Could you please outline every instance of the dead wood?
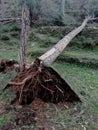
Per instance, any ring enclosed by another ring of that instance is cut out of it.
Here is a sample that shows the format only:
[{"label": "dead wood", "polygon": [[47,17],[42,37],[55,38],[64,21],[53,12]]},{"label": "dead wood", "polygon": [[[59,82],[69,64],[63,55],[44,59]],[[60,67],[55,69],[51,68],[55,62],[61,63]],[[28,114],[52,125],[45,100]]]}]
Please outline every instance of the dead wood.
[{"label": "dead wood", "polygon": [[79,27],[76,28],[66,35],[59,41],[56,43],[58,44],[56,44],[49,50],[38,58],[44,62],[44,64],[49,65],[53,63],[62,52],[71,41],[74,37],[78,35],[85,27],[87,24],[87,23],[91,18],[92,17],[87,17],[82,23]]},{"label": "dead wood", "polygon": [[77,101],[81,102],[80,98],[77,95],[70,87],[67,82],[64,81],[56,71],[51,68],[44,65],[41,60],[37,59],[36,59],[33,65],[29,68],[25,70],[18,75],[14,81],[8,83],[7,87],[6,88],[11,86],[12,88],[12,89],[16,91],[16,98],[13,102],[17,101],[18,99],[19,104],[23,104],[22,105],[33,103],[32,102],[35,98],[39,98],[44,101],[47,102],[57,103],[62,102],[72,102],[70,103]]},{"label": "dead wood", "polygon": [[2,18],[4,19],[0,19],[0,22],[13,21],[21,21],[21,18]]},{"label": "dead wood", "polygon": [[21,21],[21,18],[2,18],[4,19],[0,19],[0,25],[4,25],[15,21]]}]

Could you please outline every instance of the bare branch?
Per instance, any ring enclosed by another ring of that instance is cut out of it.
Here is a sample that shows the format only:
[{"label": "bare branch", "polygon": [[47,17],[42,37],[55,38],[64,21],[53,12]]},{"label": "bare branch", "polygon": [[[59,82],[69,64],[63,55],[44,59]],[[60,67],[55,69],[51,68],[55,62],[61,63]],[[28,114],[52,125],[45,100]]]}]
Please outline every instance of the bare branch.
[{"label": "bare branch", "polygon": [[21,18],[2,18],[4,19],[0,19],[0,22],[11,21],[21,21]]}]

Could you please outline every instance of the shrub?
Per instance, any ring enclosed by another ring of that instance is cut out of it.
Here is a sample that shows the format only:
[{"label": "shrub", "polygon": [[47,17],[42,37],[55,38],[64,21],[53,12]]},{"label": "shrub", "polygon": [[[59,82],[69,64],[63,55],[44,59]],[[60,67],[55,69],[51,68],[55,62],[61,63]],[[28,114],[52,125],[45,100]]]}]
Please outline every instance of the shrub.
[{"label": "shrub", "polygon": [[1,35],[0,39],[4,41],[6,41],[10,40],[10,37],[6,35],[2,34],[4,35]]},{"label": "shrub", "polygon": [[29,36],[29,41],[34,41],[38,40],[38,39],[33,31]]},{"label": "shrub", "polygon": [[11,36],[15,38],[19,38],[19,32],[13,32],[12,31]]},{"label": "shrub", "polygon": [[6,43],[10,46],[18,44],[17,43],[17,41],[13,40],[9,41]]},{"label": "shrub", "polygon": [[10,31],[20,31],[21,29],[19,26],[15,25],[11,27]]}]

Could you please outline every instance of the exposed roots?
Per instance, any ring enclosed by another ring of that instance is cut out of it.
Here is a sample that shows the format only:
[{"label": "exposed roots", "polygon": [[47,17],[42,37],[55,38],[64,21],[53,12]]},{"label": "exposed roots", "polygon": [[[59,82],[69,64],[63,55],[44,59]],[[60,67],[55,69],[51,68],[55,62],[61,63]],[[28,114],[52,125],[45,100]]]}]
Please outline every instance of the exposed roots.
[{"label": "exposed roots", "polygon": [[12,70],[19,71],[19,65],[17,61],[10,59],[2,59],[0,63],[0,72],[7,73],[7,72]]},{"label": "exposed roots", "polygon": [[18,99],[19,103],[23,105],[32,103],[32,102],[35,98],[39,98],[46,102],[58,103],[61,102],[73,102],[77,101],[81,102],[79,98],[76,94],[64,80],[60,77],[58,73],[51,68],[46,66],[38,59],[36,59],[33,65],[33,66],[28,69],[25,70],[18,75],[14,81],[8,82],[10,83],[6,86],[12,86],[12,87],[16,92],[16,98],[13,102],[14,104],[17,99]]},{"label": "exposed roots", "polygon": [[[20,71],[19,67],[20,69],[19,65],[20,64],[16,61],[12,59],[2,59],[0,63],[0,72],[5,73],[9,72],[10,71],[14,71],[12,70],[19,72]],[[25,65],[25,69],[26,69],[30,68],[30,64],[26,63]]]}]

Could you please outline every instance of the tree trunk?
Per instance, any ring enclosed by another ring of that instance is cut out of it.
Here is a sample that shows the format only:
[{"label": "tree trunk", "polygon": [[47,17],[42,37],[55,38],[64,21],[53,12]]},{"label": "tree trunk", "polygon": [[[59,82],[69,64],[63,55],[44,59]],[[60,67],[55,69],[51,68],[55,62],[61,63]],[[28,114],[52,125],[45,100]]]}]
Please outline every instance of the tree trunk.
[{"label": "tree trunk", "polygon": [[18,5],[18,1],[16,1],[14,2],[15,6],[16,10],[15,8],[15,14],[17,18],[18,16],[18,10],[19,12],[18,7],[19,9]]},{"label": "tree trunk", "polygon": [[22,71],[24,69],[26,61],[26,52],[28,39],[29,31],[30,22],[29,17],[29,10],[27,6],[27,5],[24,4],[22,11],[22,24],[21,37],[20,51],[20,71]]},{"label": "tree trunk", "polygon": [[44,62],[44,64],[48,65],[52,64],[61,53],[70,42],[73,38],[83,30],[86,25],[88,21],[89,19],[90,21],[90,17],[89,17],[85,19],[81,25],[82,26],[80,26],[69,33],[55,45],[48,51],[46,53],[39,57],[40,60]]},{"label": "tree trunk", "polygon": [[65,16],[65,0],[62,0],[61,3],[61,8],[63,19]]},{"label": "tree trunk", "polygon": [[5,18],[5,11],[4,0],[1,0],[1,8],[2,18]]}]

